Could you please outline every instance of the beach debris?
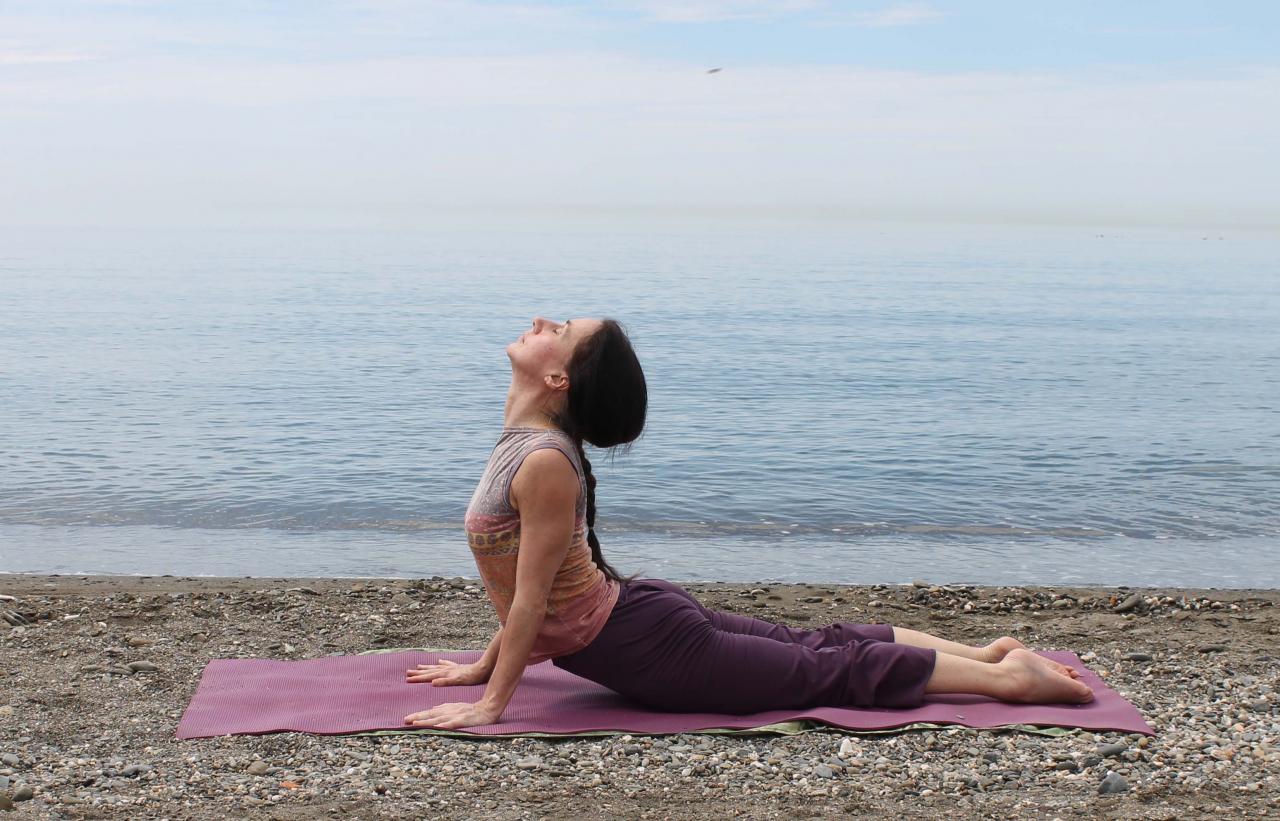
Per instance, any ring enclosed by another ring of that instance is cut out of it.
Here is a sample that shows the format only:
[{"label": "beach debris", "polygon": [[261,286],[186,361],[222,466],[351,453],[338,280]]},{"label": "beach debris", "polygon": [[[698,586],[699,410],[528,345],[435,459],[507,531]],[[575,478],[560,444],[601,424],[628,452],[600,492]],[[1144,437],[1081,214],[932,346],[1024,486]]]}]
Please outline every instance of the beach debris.
[{"label": "beach debris", "polygon": [[0,610],[0,618],[10,625],[16,627],[28,624],[28,620],[20,614],[14,611],[4,610]]},{"label": "beach debris", "polygon": [[1129,791],[1130,787],[1127,781],[1122,776],[1110,770],[1098,787],[1098,793],[1103,795],[1108,794],[1115,794]]},{"label": "beach debris", "polygon": [[1133,593],[1126,598],[1119,604],[1115,607],[1113,612],[1120,613],[1125,613],[1133,610],[1142,602],[1142,596],[1137,593]]}]

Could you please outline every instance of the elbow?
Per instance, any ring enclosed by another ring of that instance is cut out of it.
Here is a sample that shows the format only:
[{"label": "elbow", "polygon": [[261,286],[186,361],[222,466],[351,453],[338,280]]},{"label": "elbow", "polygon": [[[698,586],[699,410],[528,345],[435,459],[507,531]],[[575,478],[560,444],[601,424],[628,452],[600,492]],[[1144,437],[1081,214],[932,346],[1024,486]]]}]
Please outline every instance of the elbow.
[{"label": "elbow", "polygon": [[[546,598],[538,599],[529,599],[517,597],[513,601],[511,607],[512,612],[518,611],[523,615],[527,617],[532,617],[540,619],[544,617],[547,611],[547,602]],[[507,619],[510,620],[510,613]]]}]

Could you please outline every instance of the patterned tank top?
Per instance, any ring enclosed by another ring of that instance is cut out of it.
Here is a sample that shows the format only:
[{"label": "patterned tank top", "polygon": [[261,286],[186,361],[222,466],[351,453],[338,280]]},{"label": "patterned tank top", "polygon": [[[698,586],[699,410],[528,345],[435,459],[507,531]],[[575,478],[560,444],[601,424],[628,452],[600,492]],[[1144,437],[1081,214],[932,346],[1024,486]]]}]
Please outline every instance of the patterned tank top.
[{"label": "patterned tank top", "polygon": [[520,513],[510,504],[510,484],[524,459],[537,449],[554,448],[564,454],[573,465],[581,485],[575,513],[575,525],[568,551],[556,574],[549,594],[545,619],[527,660],[528,665],[582,650],[601,632],[618,598],[619,586],[594,564],[587,539],[586,508],[587,492],[583,469],[573,440],[561,430],[527,427],[504,427],[467,509],[465,524],[470,546],[487,593],[496,610],[500,623],[505,626],[514,596],[520,536]]}]

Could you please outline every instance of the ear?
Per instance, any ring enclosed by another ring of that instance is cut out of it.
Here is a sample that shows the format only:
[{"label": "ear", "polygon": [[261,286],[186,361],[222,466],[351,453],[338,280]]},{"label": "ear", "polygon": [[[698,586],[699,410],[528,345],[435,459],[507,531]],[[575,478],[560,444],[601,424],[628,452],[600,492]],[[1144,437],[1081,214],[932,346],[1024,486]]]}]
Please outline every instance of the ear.
[{"label": "ear", "polygon": [[569,381],[566,374],[559,373],[552,373],[544,376],[544,382],[552,391],[567,391],[569,386]]}]

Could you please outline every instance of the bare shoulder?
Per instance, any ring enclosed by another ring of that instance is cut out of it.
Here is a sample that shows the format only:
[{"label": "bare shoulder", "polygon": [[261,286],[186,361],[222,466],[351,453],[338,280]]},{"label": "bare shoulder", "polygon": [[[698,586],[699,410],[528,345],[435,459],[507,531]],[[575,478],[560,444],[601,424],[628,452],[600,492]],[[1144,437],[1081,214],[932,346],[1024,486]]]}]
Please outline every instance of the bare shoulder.
[{"label": "bare shoulder", "polygon": [[579,489],[579,482],[575,468],[567,456],[556,448],[542,448],[531,453],[525,458],[513,478],[511,486],[511,501],[518,510],[522,502],[527,503],[556,505],[576,502]]}]

